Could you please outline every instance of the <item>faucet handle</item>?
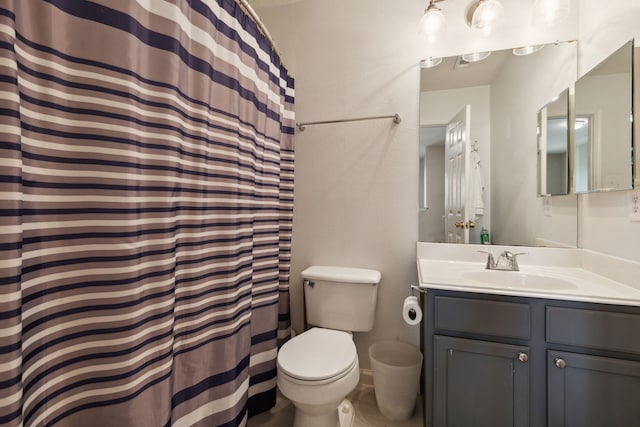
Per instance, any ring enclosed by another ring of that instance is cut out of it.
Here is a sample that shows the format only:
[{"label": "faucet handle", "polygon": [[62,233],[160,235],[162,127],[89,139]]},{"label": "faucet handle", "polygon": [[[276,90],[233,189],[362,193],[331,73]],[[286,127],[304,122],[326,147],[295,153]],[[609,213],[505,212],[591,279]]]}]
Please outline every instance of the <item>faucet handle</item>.
[{"label": "faucet handle", "polygon": [[516,262],[517,256],[522,255],[526,255],[529,253],[527,252],[519,252],[515,253],[511,253],[512,258],[513,256],[514,262]]},{"label": "faucet handle", "polygon": [[513,253],[509,251],[504,251],[502,255],[503,256],[508,259],[510,264],[510,268],[515,271],[519,271],[519,266],[517,260],[517,256],[520,255],[525,255],[529,253],[527,252],[521,252]]},{"label": "faucet handle", "polygon": [[493,269],[497,266],[496,265],[493,254],[491,251],[487,250],[478,250],[477,252],[481,253],[485,253],[488,254],[486,265],[485,269]]},{"label": "faucet handle", "polygon": [[503,256],[507,258],[510,258],[515,257],[519,255],[524,255],[529,253],[527,252],[520,252],[514,253],[508,250],[506,250],[502,252],[501,256]]}]

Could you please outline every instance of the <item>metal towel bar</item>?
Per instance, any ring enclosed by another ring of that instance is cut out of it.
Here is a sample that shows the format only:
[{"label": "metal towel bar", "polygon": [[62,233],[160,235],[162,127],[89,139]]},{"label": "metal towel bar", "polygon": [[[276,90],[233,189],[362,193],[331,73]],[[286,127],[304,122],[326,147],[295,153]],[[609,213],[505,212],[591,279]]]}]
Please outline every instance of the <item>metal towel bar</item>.
[{"label": "metal towel bar", "polygon": [[306,122],[300,122],[296,123],[296,125],[300,131],[304,131],[306,128],[306,126],[313,125],[325,124],[340,123],[349,122],[370,120],[385,119],[393,119],[393,123],[397,124],[401,123],[402,119],[400,115],[396,113],[397,114],[392,115],[380,116],[374,116],[358,118],[347,119],[331,120],[324,121]]}]

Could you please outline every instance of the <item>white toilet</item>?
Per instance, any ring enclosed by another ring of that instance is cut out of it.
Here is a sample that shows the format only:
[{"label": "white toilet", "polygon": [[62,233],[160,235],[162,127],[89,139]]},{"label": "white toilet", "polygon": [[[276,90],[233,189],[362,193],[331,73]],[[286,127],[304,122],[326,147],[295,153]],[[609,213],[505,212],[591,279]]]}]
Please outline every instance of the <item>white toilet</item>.
[{"label": "white toilet", "polygon": [[295,405],[294,427],[333,427],[349,425],[353,414],[352,406],[345,398],[359,383],[359,361],[351,332],[368,331],[373,327],[378,284],[382,274],[375,270],[339,267],[311,266],[302,272],[307,323],[316,326],[296,336],[283,345],[277,356],[277,384],[282,394]]}]

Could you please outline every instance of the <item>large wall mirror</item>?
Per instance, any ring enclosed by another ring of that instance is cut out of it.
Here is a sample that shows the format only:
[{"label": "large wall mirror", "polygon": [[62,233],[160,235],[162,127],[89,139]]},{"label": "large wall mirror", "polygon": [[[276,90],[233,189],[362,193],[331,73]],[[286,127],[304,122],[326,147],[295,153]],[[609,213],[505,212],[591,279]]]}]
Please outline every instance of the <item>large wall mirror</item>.
[{"label": "large wall mirror", "polygon": [[577,77],[577,42],[565,42],[536,47],[531,55],[522,56],[524,49],[498,51],[423,61],[421,72],[420,115],[420,184],[419,241],[481,243],[481,230],[488,231],[491,243],[509,245],[577,247],[577,197],[573,195],[545,198],[538,197],[538,142],[536,136],[538,110],[556,95],[574,83]]},{"label": "large wall mirror", "polygon": [[632,129],[633,124],[632,105],[633,42],[631,40],[579,79],[575,84],[575,127],[576,131],[575,142],[575,192],[580,193],[631,189],[633,185],[633,152]]}]

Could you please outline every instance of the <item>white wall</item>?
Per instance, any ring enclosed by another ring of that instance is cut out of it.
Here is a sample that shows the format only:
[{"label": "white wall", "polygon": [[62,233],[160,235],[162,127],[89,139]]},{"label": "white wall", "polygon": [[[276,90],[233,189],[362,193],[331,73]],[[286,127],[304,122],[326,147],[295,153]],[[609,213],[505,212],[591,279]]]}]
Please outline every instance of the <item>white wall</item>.
[{"label": "white wall", "polygon": [[[587,249],[633,260],[640,261],[640,222],[629,222],[629,191],[598,193],[579,196],[580,220],[580,247]],[[580,10],[579,74],[583,75],[630,39],[636,37],[636,47],[640,37],[640,3],[636,0],[609,0],[604,4],[598,0],[582,0]]]},{"label": "white wall", "polygon": [[303,328],[301,270],[312,264],[322,264],[371,268],[380,270],[382,274],[374,329],[369,333],[354,333],[362,368],[369,368],[368,347],[374,340],[395,339],[419,343],[419,327],[406,325],[401,318],[402,300],[411,293],[409,285],[417,283],[416,256],[418,197],[418,115],[419,80],[416,27],[423,5],[416,1],[321,0],[295,2],[281,6],[268,1],[255,3],[256,9],[275,39],[286,63],[296,80],[296,121],[314,121],[400,113],[403,119],[399,126],[385,120],[314,126],[296,134],[295,194],[291,292],[293,327],[299,331]]},{"label": "white wall", "polygon": [[[347,0],[252,0],[253,4],[273,36],[286,64],[296,79],[296,115],[298,121],[318,120],[399,113],[403,116],[403,123],[395,127],[388,121],[363,122],[312,127],[296,136],[296,178],[291,296],[293,325],[299,331],[302,326],[302,301],[300,271],[310,264],[320,263],[378,268],[382,273],[376,323],[373,331],[355,336],[362,367],[369,367],[368,344],[379,339],[399,339],[418,342],[418,329],[403,324],[400,313],[401,302],[409,292],[409,285],[417,280],[415,260],[418,202],[418,126],[419,60],[429,54],[451,56],[468,51],[501,49],[518,45],[566,40],[577,36],[577,19],[572,19],[554,28],[542,31],[525,26],[510,26],[485,39],[465,28],[461,21],[465,2],[448,1],[441,3],[453,28],[462,24],[462,29],[445,35],[438,47],[421,47],[417,32],[417,24],[426,5],[426,0]],[[640,260],[637,244],[640,240],[640,224],[630,224],[626,219],[626,193],[586,196],[582,205],[582,235],[584,247]],[[609,0],[603,9],[598,0],[584,0],[579,3],[581,22],[585,29],[580,61],[582,67],[597,63],[640,29],[635,23],[640,19],[637,0]],[[507,1],[507,14],[522,15],[532,0]]]}]

